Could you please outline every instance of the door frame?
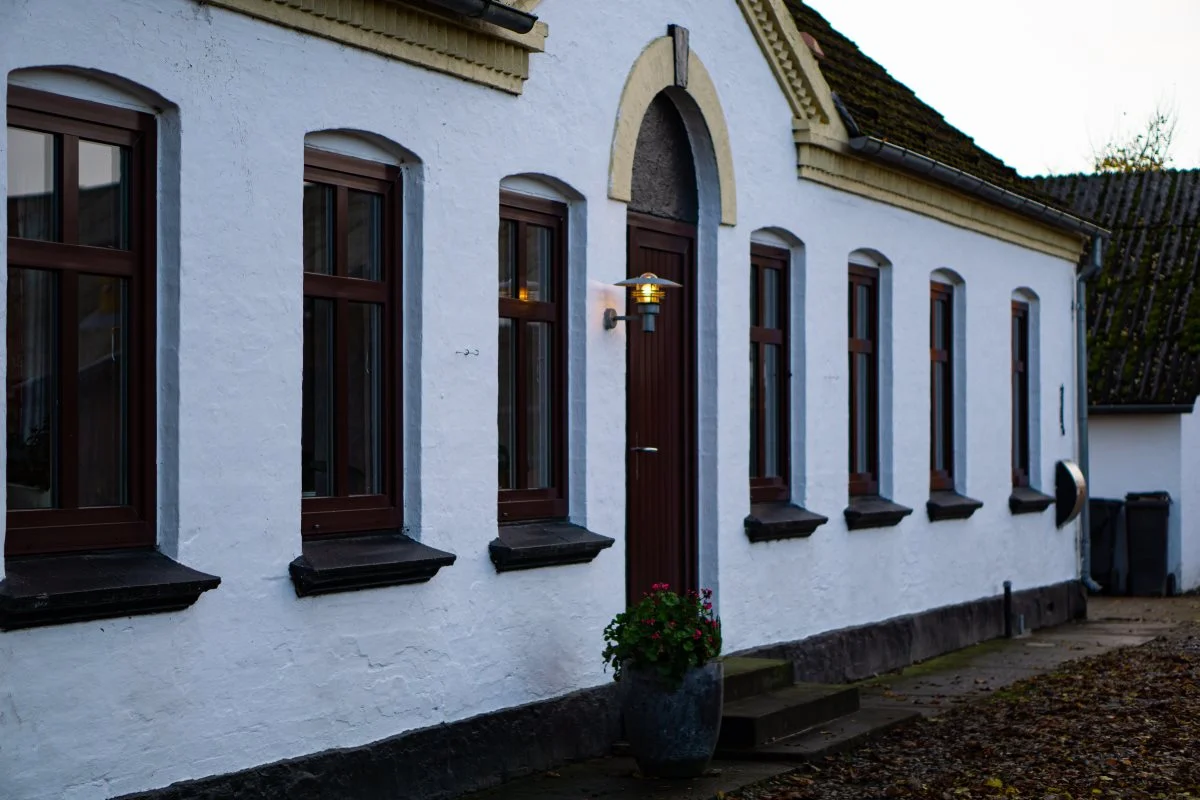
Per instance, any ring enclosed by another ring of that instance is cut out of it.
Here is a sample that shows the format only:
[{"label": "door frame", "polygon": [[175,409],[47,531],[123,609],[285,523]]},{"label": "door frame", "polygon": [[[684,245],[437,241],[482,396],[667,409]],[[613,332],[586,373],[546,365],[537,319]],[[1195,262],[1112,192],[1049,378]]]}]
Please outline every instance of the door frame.
[{"label": "door frame", "polygon": [[[700,577],[699,480],[698,462],[700,446],[698,424],[699,398],[698,370],[699,272],[698,249],[698,225],[662,218],[627,210],[626,274],[632,274],[631,256],[635,230],[688,239],[687,273],[681,291],[668,290],[664,303],[679,302],[687,312],[681,363],[685,397],[689,398],[682,410],[686,463],[683,490],[684,515],[686,522],[683,538],[683,553],[687,586],[674,588],[699,588]],[[626,429],[625,433],[626,495],[625,527],[628,538],[631,506],[629,498],[631,452],[630,447],[630,401],[632,388],[629,382],[630,337],[626,338]],[[627,600],[630,592],[631,552],[626,538],[625,577]],[[627,314],[633,317],[627,324],[642,324],[632,301],[627,295]]]}]

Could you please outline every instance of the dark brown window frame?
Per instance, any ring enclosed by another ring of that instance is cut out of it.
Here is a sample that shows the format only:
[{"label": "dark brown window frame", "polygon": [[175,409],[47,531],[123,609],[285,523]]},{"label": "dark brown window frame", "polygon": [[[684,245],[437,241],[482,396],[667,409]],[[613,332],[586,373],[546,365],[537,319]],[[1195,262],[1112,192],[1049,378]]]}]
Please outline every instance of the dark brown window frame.
[{"label": "dark brown window frame", "polygon": [[[331,186],[335,189],[334,247],[335,265],[332,274],[304,273],[304,296],[332,300],[335,304],[334,364],[338,366],[335,377],[335,496],[302,498],[302,536],[309,539],[402,528],[403,522],[402,495],[402,360],[402,178],[398,167],[308,148],[304,151],[304,181]],[[345,411],[349,377],[347,362],[348,337],[347,320],[349,302],[364,302],[382,305],[382,362],[384,366],[382,410],[381,494],[351,496],[340,494],[348,484],[348,418]],[[380,281],[345,276],[348,244],[340,232],[346,230],[348,211],[348,191],[353,189],[383,195],[383,228]]]},{"label": "dark brown window frame", "polygon": [[[545,322],[555,327],[551,339],[554,376],[551,388],[551,487],[537,489],[519,488],[498,490],[498,519],[500,524],[543,519],[564,519],[569,515],[568,484],[567,400],[568,339],[566,307],[569,296],[568,253],[568,207],[562,203],[511,192],[501,191],[499,221],[512,221],[518,225],[516,263],[517,295],[524,286],[524,271],[518,266],[524,263],[526,242],[522,230],[529,222],[555,230],[555,243],[551,302],[522,301],[516,297],[499,297],[498,317],[514,320],[514,351],[522,355],[523,322]],[[516,454],[512,456],[513,472],[520,481],[525,472],[525,414],[516,414]],[[525,377],[528,366],[525,357],[518,357],[514,404],[517,409],[525,409]]]},{"label": "dark brown window frame", "polygon": [[[851,496],[876,495],[879,490],[879,434],[880,424],[879,393],[879,297],[880,269],[850,263],[848,300],[849,364],[849,489]],[[853,472],[854,454],[858,448],[856,399],[858,395],[858,383],[854,366],[854,355],[865,352],[869,357],[869,384],[866,397],[867,451],[868,471]],[[868,322],[868,338],[864,339],[852,336],[858,321],[855,299],[856,286],[869,287],[871,312]]]},{"label": "dark brown window frame", "polygon": [[[63,141],[55,159],[61,201],[58,208],[59,242],[47,242],[7,237],[7,268],[43,269],[59,275],[57,332],[59,337],[59,490],[62,508],[7,510],[5,556],[14,556],[153,546],[156,542],[156,300],[157,122],[153,115],[10,85],[7,100],[7,125],[55,134]],[[77,440],[77,398],[72,391],[78,322],[66,307],[75,302],[72,290],[80,274],[122,277],[128,282],[129,335],[128,396],[128,505],[90,508],[75,508],[78,467],[72,468],[67,449]],[[130,148],[129,250],[119,250],[78,245],[78,142],[79,138]]]},{"label": "dark brown window frame", "polygon": [[[930,460],[930,491],[954,491],[954,315],[953,311],[954,289],[952,285],[931,280],[930,289]],[[939,363],[945,365],[945,377],[940,400],[944,414],[941,420],[937,419],[938,398],[934,376]],[[937,348],[937,319],[936,308],[939,303],[943,304],[942,329],[943,348]],[[937,469],[936,434],[939,424],[942,444],[941,458],[945,468]]]},{"label": "dark brown window frame", "polygon": [[1029,487],[1030,435],[1029,409],[1030,403],[1030,387],[1029,383],[1030,303],[1014,300],[1011,305],[1012,311],[1012,393],[1020,406],[1020,426],[1013,426],[1011,451],[1012,457],[1012,478],[1014,488]]},{"label": "dark brown window frame", "polygon": [[[757,388],[757,409],[751,409],[752,435],[756,440],[757,464],[751,464],[750,491],[752,503],[790,500],[790,348],[790,254],[787,250],[751,243],[751,287],[758,295],[751,309],[757,308],[760,318],[765,307],[765,282],[762,277],[766,269],[779,272],[778,289],[779,294],[778,327],[770,328],[758,325],[759,320],[751,319],[750,342],[757,347],[757,373],[754,377]],[[765,382],[765,345],[779,346],[778,366],[779,374],[777,387],[778,421],[777,463],[779,475],[764,478],[766,449],[765,432],[766,403]]]}]

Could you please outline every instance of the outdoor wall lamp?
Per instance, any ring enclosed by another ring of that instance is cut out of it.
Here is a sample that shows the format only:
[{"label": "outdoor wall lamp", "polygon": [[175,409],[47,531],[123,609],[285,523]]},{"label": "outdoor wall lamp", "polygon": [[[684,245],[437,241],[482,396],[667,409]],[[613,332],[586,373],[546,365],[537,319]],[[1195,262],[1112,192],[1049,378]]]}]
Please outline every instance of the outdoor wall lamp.
[{"label": "outdoor wall lamp", "polygon": [[609,330],[614,329],[619,321],[634,319],[638,315],[641,315],[643,332],[655,333],[655,322],[660,310],[660,305],[667,288],[681,288],[681,284],[666,279],[660,278],[652,273],[645,273],[640,276],[617,282],[615,286],[628,287],[638,310],[636,315],[619,315],[613,307],[606,309],[604,315],[604,327]]}]

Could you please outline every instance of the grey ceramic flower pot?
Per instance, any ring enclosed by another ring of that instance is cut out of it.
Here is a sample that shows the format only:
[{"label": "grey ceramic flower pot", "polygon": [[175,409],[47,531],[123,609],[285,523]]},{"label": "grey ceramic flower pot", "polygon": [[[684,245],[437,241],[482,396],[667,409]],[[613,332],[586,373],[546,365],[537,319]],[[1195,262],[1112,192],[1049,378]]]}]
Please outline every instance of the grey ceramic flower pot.
[{"label": "grey ceramic flower pot", "polygon": [[680,686],[675,688],[662,681],[655,673],[626,667],[621,682],[626,684],[623,699],[625,733],[640,770],[645,775],[670,778],[697,777],[707,769],[715,750],[720,730],[723,700],[723,663],[713,660],[704,666],[689,670]]}]

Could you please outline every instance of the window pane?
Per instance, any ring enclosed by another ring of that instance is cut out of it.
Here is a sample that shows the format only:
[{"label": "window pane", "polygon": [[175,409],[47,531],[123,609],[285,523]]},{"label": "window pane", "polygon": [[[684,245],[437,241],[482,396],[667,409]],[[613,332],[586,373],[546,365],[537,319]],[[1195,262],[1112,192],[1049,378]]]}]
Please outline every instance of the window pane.
[{"label": "window pane", "polygon": [[767,268],[763,270],[763,293],[762,326],[768,328],[780,328],[780,316],[779,312],[780,300],[780,270]]},{"label": "window pane", "polygon": [[517,380],[515,338],[515,325],[512,319],[500,318],[499,323],[499,391],[498,414],[499,444],[498,464],[499,468],[499,489],[517,489],[515,482],[516,442],[516,423],[515,390]]},{"label": "window pane", "polygon": [[948,470],[945,456],[946,444],[944,435],[946,415],[947,410],[945,406],[946,374],[946,364],[942,362],[934,362],[932,371],[933,391],[932,424],[931,428],[933,459],[932,468],[936,470]]},{"label": "window pane", "polygon": [[523,346],[527,365],[525,396],[526,446],[527,468],[525,489],[547,488],[552,486],[552,412],[551,397],[552,393],[551,340],[552,328],[548,323],[532,322],[526,324]]},{"label": "window pane", "polygon": [[517,224],[510,220],[501,220],[499,230],[499,296],[504,297],[516,297],[517,288],[516,279],[516,264]]},{"label": "window pane", "polygon": [[78,205],[79,243],[83,245],[121,249],[130,249],[129,190],[129,154],[128,149],[112,145],[80,140],[79,145],[79,192]]},{"label": "window pane", "polygon": [[759,372],[758,355],[758,345],[751,341],[750,346],[750,464],[749,469],[750,477],[758,477],[759,451],[759,412],[758,389]]},{"label": "window pane", "polygon": [[855,329],[853,334],[855,338],[870,339],[871,302],[870,287],[862,284],[855,284],[855,300],[856,304],[854,325]]},{"label": "window pane", "polygon": [[10,268],[8,272],[7,307],[7,501],[9,509],[48,508],[55,506],[55,486],[58,437],[56,413],[57,379],[56,359],[57,345],[55,334],[56,281],[53,273],[40,270]]},{"label": "window pane", "polygon": [[8,236],[35,240],[56,241],[60,238],[58,224],[58,197],[56,167],[56,137],[51,134],[10,127],[7,130],[7,200]]},{"label": "window pane", "polygon": [[349,460],[348,467],[348,495],[381,494],[383,490],[383,476],[382,459],[383,441],[382,310],[378,304],[348,303],[348,339],[347,354],[349,374],[347,403]]},{"label": "window pane", "polygon": [[933,340],[932,345],[934,349],[942,350],[946,349],[946,301],[938,299],[933,304],[933,312],[934,316],[933,325]]},{"label": "window pane", "polygon": [[334,395],[333,384],[333,352],[334,306],[332,301],[306,297],[304,301],[304,317],[302,429],[302,492],[304,497],[324,497],[333,495]]},{"label": "window pane", "polygon": [[332,187],[305,181],[303,193],[303,230],[304,272],[323,274],[333,274],[334,251],[332,246],[334,221],[334,192]]},{"label": "window pane", "polygon": [[382,197],[378,194],[348,189],[347,276],[371,280],[382,280]]},{"label": "window pane", "polygon": [[[769,344],[764,346],[764,443],[764,477],[779,477],[781,473],[779,461],[780,445],[780,414],[779,393],[780,389],[779,358],[780,346]],[[770,270],[768,275],[776,271]]]},{"label": "window pane", "polygon": [[855,427],[857,445],[852,460],[852,472],[863,473],[870,471],[868,460],[869,410],[868,400],[869,396],[870,380],[868,355],[863,353],[853,353],[856,385],[856,390],[852,423]]},{"label": "window pane", "polygon": [[761,320],[759,302],[760,268],[756,266],[752,266],[751,270],[750,301],[751,326],[758,327],[762,325]]},{"label": "window pane", "polygon": [[128,430],[128,333],[125,279],[80,274],[78,280],[78,451],[79,463],[78,486],[80,507],[124,505],[128,502],[127,482]]},{"label": "window pane", "polygon": [[527,223],[525,238],[526,253],[523,278],[527,296],[524,292],[520,299],[534,301],[553,302],[552,272],[554,240],[554,231],[546,227]]}]

